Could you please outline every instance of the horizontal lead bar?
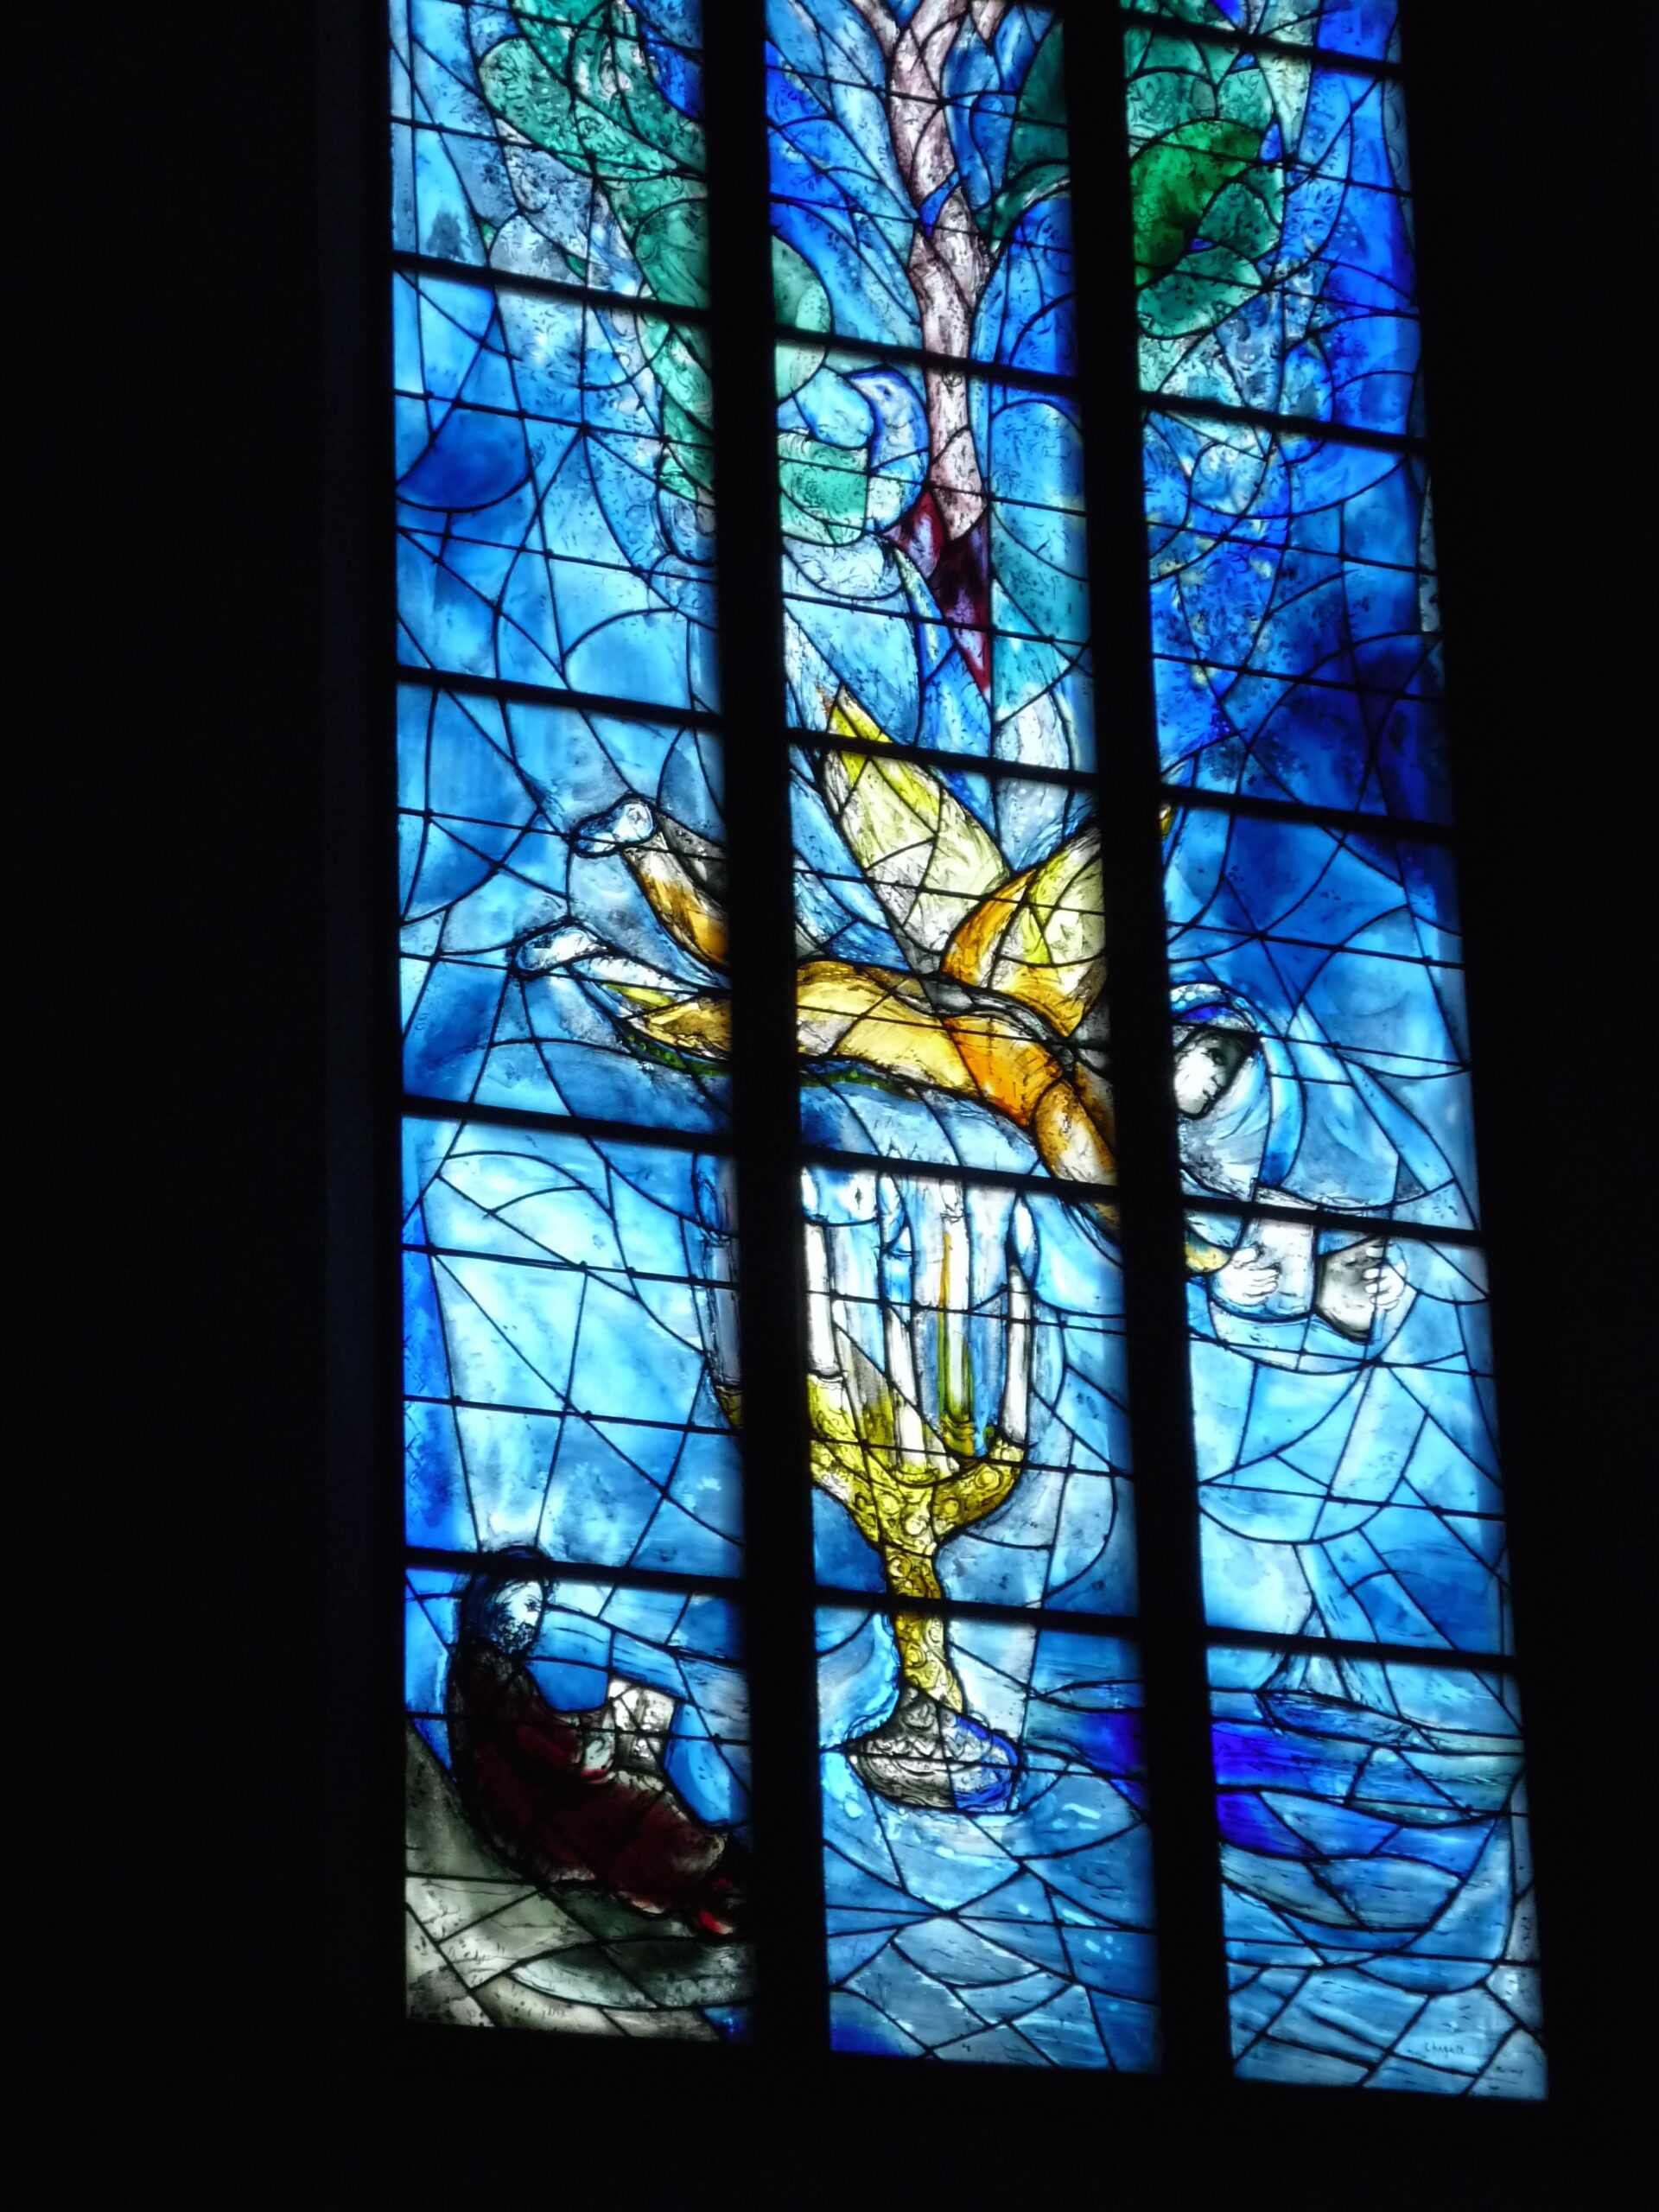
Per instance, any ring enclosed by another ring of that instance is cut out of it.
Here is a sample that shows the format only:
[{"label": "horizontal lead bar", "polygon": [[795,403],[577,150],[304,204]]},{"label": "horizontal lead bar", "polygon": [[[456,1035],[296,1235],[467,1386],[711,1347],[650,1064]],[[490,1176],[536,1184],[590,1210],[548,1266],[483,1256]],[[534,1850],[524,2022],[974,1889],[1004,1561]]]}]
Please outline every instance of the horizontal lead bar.
[{"label": "horizontal lead bar", "polygon": [[453,283],[493,292],[507,290],[547,297],[598,310],[624,314],[634,318],[701,326],[711,322],[711,312],[707,307],[669,305],[650,296],[609,293],[571,283],[473,264],[456,263],[400,249],[391,249],[388,258],[395,273]]},{"label": "horizontal lead bar", "polygon": [[[1123,6],[1118,10],[1123,29],[1136,28],[1237,51],[1273,55],[1351,74],[1368,75],[1382,81],[1400,81],[1405,74],[1400,63],[1383,58],[1355,54],[1214,24]],[[1095,5],[1095,0],[1071,0],[1071,4]],[[1068,0],[1050,0],[1064,12]]]},{"label": "horizontal lead bar", "polygon": [[1076,397],[1083,391],[1081,378],[947,354],[893,340],[864,339],[808,329],[779,321],[773,326],[775,343],[809,348],[837,357],[850,356],[884,365],[920,367],[962,376],[965,380],[994,384],[1056,396]]},{"label": "horizontal lead bar", "polygon": [[[543,1562],[550,1579],[692,1595],[709,1595],[741,1599],[745,1586],[736,1579],[548,1559]],[[406,1547],[404,1566],[469,1575],[493,1571],[505,1579],[527,1579],[524,1569],[531,1564],[521,1553],[510,1560],[489,1552],[473,1553],[423,1547]]]},{"label": "horizontal lead bar", "polygon": [[446,1101],[422,1094],[404,1092],[401,1112],[409,1119],[487,1124],[569,1136],[583,1141],[632,1143],[668,1150],[705,1153],[725,1158],[731,1151],[731,1139],[727,1133],[693,1133],[569,1115],[561,1116],[535,1110],[484,1104],[472,1101]]},{"label": "horizontal lead bar", "polygon": [[887,1591],[869,1592],[829,1585],[817,1585],[815,1592],[816,1603],[889,1616],[912,1614],[945,1618],[978,1619],[1010,1624],[1128,1636],[1137,1635],[1143,1624],[1136,1617],[1087,1611],[1062,1611],[1051,1606],[1012,1605],[961,1599],[898,1596]]},{"label": "horizontal lead bar", "polygon": [[[1367,813],[1167,783],[1159,785],[1161,799],[1174,807],[1210,810],[1376,837],[1395,836],[1420,842],[1450,845],[1458,842],[1455,826],[1413,817]],[[1074,790],[1089,797],[1098,793],[1098,772],[1094,769],[1070,768],[867,739],[791,724],[783,732],[789,742],[804,750],[856,753],[963,774],[982,774],[989,780],[1032,781]]]},{"label": "horizontal lead bar", "polygon": [[1465,1650],[1441,1645],[1421,1646],[1210,1627],[1205,1631],[1207,1649],[1236,1649],[1345,1660],[1370,1661],[1390,1666],[1414,1665],[1512,1674],[1516,1669],[1514,1656]]},{"label": "horizontal lead bar", "polygon": [[505,679],[449,672],[417,664],[398,664],[397,680],[465,696],[487,696],[505,702],[562,709],[578,714],[601,715],[616,718],[718,732],[723,718],[709,709],[649,703],[626,698]]},{"label": "horizontal lead bar", "polygon": [[1299,416],[1242,406],[1226,402],[1156,393],[1141,388],[1141,402],[1147,413],[1199,420],[1216,420],[1284,436],[1387,452],[1404,457],[1427,458],[1428,442],[1421,437],[1376,431],[1319,417]]}]

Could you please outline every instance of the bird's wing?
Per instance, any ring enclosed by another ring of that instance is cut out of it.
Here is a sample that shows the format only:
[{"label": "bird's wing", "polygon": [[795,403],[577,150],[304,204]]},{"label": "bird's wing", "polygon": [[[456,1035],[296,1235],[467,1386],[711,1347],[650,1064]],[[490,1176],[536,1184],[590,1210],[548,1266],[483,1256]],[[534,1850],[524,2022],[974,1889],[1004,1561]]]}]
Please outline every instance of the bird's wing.
[{"label": "bird's wing", "polygon": [[626,1028],[655,1046],[696,1060],[728,1061],[731,1050],[731,1002],[726,992],[701,992],[671,1003],[629,1014]]},{"label": "bird's wing", "polygon": [[706,875],[693,871],[664,837],[626,849],[624,857],[640,889],[662,926],[680,947],[709,966],[723,969],[728,957],[728,915],[723,903],[714,895]]},{"label": "bird's wing", "polygon": [[1072,836],[1049,858],[998,886],[961,921],[944,955],[944,975],[964,985],[998,991],[1040,1014],[1062,1036],[1070,1036],[1095,1006],[1105,982],[1103,873],[1098,830],[1090,827]]},{"label": "bird's wing", "polygon": [[[880,904],[906,953],[931,969],[966,917],[1009,871],[995,840],[935,772],[912,761],[850,750],[824,752],[815,760],[815,772],[827,808],[861,873]],[[843,687],[837,694],[828,718],[830,732],[880,747],[891,742]]]}]

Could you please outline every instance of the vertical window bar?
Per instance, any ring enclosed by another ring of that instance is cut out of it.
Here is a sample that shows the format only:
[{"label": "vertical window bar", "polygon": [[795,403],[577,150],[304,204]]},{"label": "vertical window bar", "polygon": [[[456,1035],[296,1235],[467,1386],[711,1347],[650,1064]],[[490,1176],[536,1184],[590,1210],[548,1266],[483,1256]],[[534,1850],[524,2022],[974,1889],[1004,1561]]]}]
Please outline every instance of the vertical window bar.
[{"label": "vertical window bar", "polygon": [[[1501,1044],[1507,947],[1491,909],[1492,855],[1503,842],[1492,836],[1493,760],[1504,758],[1460,678],[1465,579],[1468,580],[1471,644],[1478,618],[1472,528],[1465,566],[1460,526],[1478,519],[1460,505],[1466,494],[1458,439],[1431,410],[1427,441],[1436,487],[1440,595],[1454,677],[1449,707],[1454,791],[1465,839],[1457,849],[1459,893],[1465,919],[1471,1066],[1478,1071],[1471,1103],[1483,1198],[1482,1238],[1490,1261],[1494,1372],[1498,1384],[1505,1541],[1516,1631],[1504,1665],[1519,1689],[1529,1788],[1529,1823],[1540,1934],[1536,1961],[1551,2096],[1573,2094],[1573,2068],[1599,2073],[1604,2054],[1591,2058],[1573,2031],[1588,2015],[1556,1992],[1575,1972],[1573,1945],[1553,1940],[1553,1914],[1567,1885],[1556,1883],[1557,1808],[1569,1804],[1582,1770],[1578,1742],[1561,1743],[1558,1671],[1538,1663],[1541,1595],[1559,1566],[1549,1523],[1559,1504],[1558,1474],[1528,1416],[1528,1375],[1508,1347],[1526,1343],[1522,1312],[1536,1231],[1524,1185],[1510,1199],[1512,1146],[1499,1139],[1497,1124],[1508,1109]],[[1454,300],[1449,224],[1465,185],[1449,165],[1459,118],[1455,89],[1460,34],[1423,0],[1399,0],[1401,50],[1410,69],[1407,130],[1417,213],[1414,241],[1422,311],[1423,377],[1433,411],[1456,376],[1438,341],[1468,324],[1468,310]]]},{"label": "vertical window bar", "polygon": [[709,0],[703,29],[712,295],[715,320],[714,426],[721,702],[728,735],[727,815],[730,880],[734,1131],[742,1267],[740,1316],[753,1730],[757,1923],[756,2037],[770,2053],[823,2050],[827,2019],[812,1602],[811,1487],[807,1466],[796,1042],[796,961],[777,474],[763,0]]},{"label": "vertical window bar", "polygon": [[1066,85],[1089,88],[1093,115],[1072,117],[1077,308],[1084,396],[1084,485],[1099,731],[1097,755],[1106,917],[1112,1077],[1122,1184],[1121,1224],[1134,1448],[1149,1783],[1165,2073],[1176,2081],[1217,2086],[1228,2079],[1227,2011],[1186,1336],[1183,1208],[1175,1118],[1160,824],[1161,798],[1154,696],[1146,537],[1122,26],[1115,9],[1075,4],[1065,9]]}]

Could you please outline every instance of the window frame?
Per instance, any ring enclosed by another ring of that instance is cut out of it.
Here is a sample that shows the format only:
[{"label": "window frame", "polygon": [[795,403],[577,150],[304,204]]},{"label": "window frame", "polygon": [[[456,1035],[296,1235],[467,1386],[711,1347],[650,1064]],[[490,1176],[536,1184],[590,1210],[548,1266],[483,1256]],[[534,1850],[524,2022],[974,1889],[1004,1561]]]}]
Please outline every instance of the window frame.
[{"label": "window frame", "polygon": [[[374,939],[380,926],[378,917],[385,908],[363,888],[372,877],[359,865],[365,846],[365,816],[372,817],[375,801],[384,791],[386,780],[373,757],[375,745],[384,743],[384,732],[390,728],[390,717],[378,710],[384,702],[384,688],[378,677],[361,668],[361,656],[337,647],[332,657],[334,670],[357,660],[359,681],[354,688],[359,704],[356,713],[337,696],[324,702],[324,717],[339,734],[345,734],[348,724],[354,725],[348,741],[333,751],[329,772],[334,782],[334,794],[339,803],[331,811],[334,842],[327,869],[331,901],[334,912],[331,931],[335,971],[335,1005],[346,1010],[336,1022],[335,1039],[337,1058],[334,1089],[335,1109],[332,1141],[336,1150],[336,1176],[340,1182],[356,1185],[357,1191],[341,1211],[347,1218],[334,1236],[333,1266],[337,1285],[336,1296],[343,1301],[336,1306],[335,1343],[354,1342],[360,1350],[363,1338],[362,1323],[366,1265],[363,1255],[364,1190],[379,1194],[370,1208],[383,1223],[390,1213],[395,1224],[395,1191],[388,1190],[384,1170],[377,1164],[374,1146],[363,1143],[362,1099],[379,1090],[395,1099],[400,1088],[396,1077],[396,1041],[393,1029],[391,1052],[382,1067],[383,1052],[366,1040],[384,1027],[385,1001],[370,972],[384,957]],[[358,1440],[356,1446],[348,1446],[335,1461],[338,1466],[354,1464],[360,1468],[364,1450],[378,1460],[385,1451],[387,1468],[396,1468],[400,1462],[395,1446],[388,1452],[383,1438],[373,1445],[366,1442],[372,1433],[378,1440],[382,1423],[373,1415],[365,1416],[361,1403],[361,1378],[365,1372],[381,1378],[392,1377],[392,1388],[386,1395],[395,1408],[399,1396],[395,1380],[397,1332],[395,1325],[373,1332],[386,1339],[381,1349],[381,1356],[365,1362],[349,1351],[340,1356],[334,1412],[336,1430],[343,1424],[347,1433]],[[381,1538],[391,1530],[394,1539],[385,1549],[395,1560],[401,1557],[401,1531],[395,1531],[396,1510],[388,1514],[352,1495],[350,1484],[331,1484],[330,1512],[335,1516],[334,1544],[342,1556],[362,1558],[365,1541],[374,1553],[381,1551]],[[1154,2077],[1125,2076],[1076,2077],[1066,2086],[1073,2094],[1086,2088],[1089,2095],[1101,2097],[1147,2094],[1160,2095],[1184,2082],[1191,2088],[1201,2083],[1206,2099],[1221,2093],[1221,2083],[1201,2063],[1190,2069],[1172,2064],[1161,2086],[1154,2088]],[[342,599],[356,610],[352,619],[361,620],[363,608],[378,607],[384,610],[389,602],[389,592],[384,588],[380,572],[382,563],[372,557],[343,558],[337,550],[324,556],[338,582],[343,583]],[[1310,2099],[1343,2106],[1344,2101],[1335,2091],[1267,2090],[1259,2085],[1233,2083],[1226,2068],[1223,2068],[1230,2101],[1236,2102],[1239,2096],[1268,2099],[1281,2107],[1287,2099],[1300,2107]],[[363,342],[363,317],[353,303],[341,316],[342,322],[359,326],[359,344],[351,350],[355,370],[376,381],[382,361],[378,347],[372,341]],[[1105,514],[1096,480],[1110,467],[1122,471],[1122,454],[1116,455],[1113,462],[1094,457],[1098,448],[1108,442],[1100,438],[1096,429],[1090,433],[1090,518]],[[1469,805],[1471,779],[1466,772],[1466,727],[1471,717],[1467,702],[1460,703],[1461,694],[1454,690],[1452,712],[1459,730],[1459,758],[1465,808]],[[1492,1114],[1491,1094],[1497,1089],[1490,1072],[1484,1072],[1477,1094],[1477,1112],[1483,1122],[1481,1148],[1483,1162],[1490,1165],[1493,1151],[1484,1124]],[[559,2066],[577,2063],[585,2074],[602,2068],[606,2054],[600,2050],[575,2057],[573,2038],[548,2038],[557,2044]],[[342,442],[341,453],[351,448],[349,464],[345,474],[357,480],[360,489],[365,474],[376,480],[375,494],[378,503],[382,470],[372,467],[365,471],[356,442],[349,435]],[[1489,1207],[1492,1223],[1491,1239],[1496,1252],[1503,1241],[1516,1242],[1512,1225],[1501,1222],[1505,1203],[1495,1191]],[[1511,1494],[1510,1510],[1513,1522],[1524,1522],[1531,1517],[1534,1502],[1526,1494],[1531,1487],[1531,1476],[1523,1476]],[[381,85],[378,66],[378,36],[375,46],[377,65],[366,73],[372,88],[375,134],[369,142],[378,150],[381,114]],[[1127,516],[1131,529],[1125,533],[1140,541],[1142,527],[1139,501],[1138,439],[1129,441],[1135,457],[1135,503]],[[1460,587],[1459,563],[1463,556],[1454,552],[1446,563],[1452,576],[1452,629],[1455,645],[1458,635],[1457,592]],[[1165,1985],[1166,2030],[1173,2062],[1175,2046],[1174,1988],[1166,1978]],[[1109,572],[1096,550],[1097,531],[1105,529],[1104,522],[1090,521],[1090,574],[1097,580]],[[1218,1914],[1219,1891],[1213,1869],[1212,1831],[1207,1825],[1203,1832],[1201,1855],[1210,1865],[1209,1886],[1216,1897]],[[1500,1354],[1502,1386],[1507,1401],[1516,1388],[1515,1357]],[[1425,321],[1430,334],[1426,341],[1432,352],[1436,344],[1433,334],[1442,317],[1431,296]],[[1420,153],[1422,133],[1419,99],[1414,85],[1413,98],[1413,149]],[[1166,1217],[1179,1214],[1179,1184],[1167,1177],[1170,1187],[1164,1194]],[[1482,965],[1491,966],[1478,957],[1472,959],[1471,996],[1476,1001],[1478,1017],[1483,985],[1480,981]],[[516,2071],[520,2065],[536,2066],[538,2062],[521,2047],[508,2062],[491,2058],[489,2064],[505,2063]],[[1144,1371],[1142,1360],[1137,1360],[1135,1370],[1137,1378],[1137,1429],[1146,1404],[1147,1388],[1139,1378]],[[1159,1031],[1166,1027],[1155,991],[1145,994],[1149,1023],[1154,1015]],[[806,1825],[817,1848],[816,1777],[807,1794],[811,1815]],[[823,2066],[861,2066],[864,2062],[839,2057],[825,2050],[817,2056]],[[1503,2114],[1510,2126],[1524,2126],[1529,2123],[1520,2116],[1529,2108],[1519,2107],[1504,2107]],[[1207,1751],[1201,1756],[1200,1770],[1207,1821],[1210,1800]],[[1529,1699],[1529,1747],[1537,1765],[1534,1701]],[[389,511],[389,492],[385,503],[375,506],[375,526],[383,538],[386,534],[384,518]],[[1391,2099],[1385,2108],[1391,2115],[1398,2105],[1418,2109],[1425,2101],[1412,2098]],[[365,956],[361,931],[364,914],[372,912],[375,918],[369,937],[370,950]],[[1524,1685],[1529,1669],[1529,1639],[1523,1637],[1519,1669]],[[671,2063],[662,2053],[653,2052],[642,2062],[657,2071]],[[1500,1332],[1506,1340],[1510,1333],[1510,1324],[1503,1319],[1501,1311],[1507,1291],[1494,1293],[1500,1307]],[[789,1058],[787,1070],[791,1116],[793,1111],[794,1080],[792,1054]],[[1443,372],[1437,366],[1428,372],[1437,397],[1437,411]],[[1496,2126],[1497,2122],[1470,2115],[1466,2125],[1477,2130]],[[328,98],[334,109],[351,106],[350,101],[341,98],[337,86]],[[330,332],[330,346],[335,356],[335,372],[339,372],[339,328]],[[366,1669],[365,1679],[373,1676],[384,1681],[388,1678],[383,1663]],[[355,411],[359,425],[365,417],[365,398],[360,388]],[[1511,1459],[1523,1464],[1528,1457],[1523,1445],[1518,1455],[1516,1451],[1511,1421]],[[1490,1068],[1494,1058],[1483,1041],[1481,1058],[1484,1072]],[[340,1082],[340,1061],[356,1070],[356,1077]],[[348,283],[335,284],[336,302],[343,302],[350,289]],[[1101,594],[1097,582],[1095,593],[1096,621],[1098,626],[1106,611],[1099,604]],[[396,1478],[383,1486],[387,1496],[395,1502],[398,1494]],[[1090,313],[1087,302],[1091,289],[1085,276],[1079,285],[1085,302],[1085,315]],[[674,2059],[695,2065],[699,2063],[693,2053],[675,2053]],[[1166,1295],[1172,1281],[1179,1281],[1166,1263],[1163,1268]],[[747,2063],[747,2055],[727,2054],[723,2063]],[[1192,1516],[1196,1525],[1196,1493],[1188,1487]],[[1463,2112],[1461,2101],[1447,2100],[1446,2107],[1452,2112]],[[1147,1063],[1146,1090],[1152,1090],[1154,1069]],[[1517,1529],[1517,1548],[1524,1549],[1531,1540]],[[1126,1272],[1137,1264],[1128,1258],[1128,1230],[1126,1218]],[[1130,421],[1138,424],[1139,398],[1137,391]],[[1208,1631],[1201,1630],[1192,1640],[1200,1650]],[[1109,629],[1096,626],[1097,642],[1112,634]],[[373,191],[368,190],[363,194],[378,214]],[[384,255],[384,245],[377,233],[375,249],[377,258]],[[1506,1270],[1501,1262],[1495,1267],[1495,1275],[1500,1283]],[[1164,1800],[1164,1825],[1171,1825],[1167,1797]],[[518,2046],[534,2043],[536,2038],[508,2038]],[[808,1946],[817,1947],[817,1930],[809,1930]],[[1107,27],[1114,34],[1117,27],[1116,14],[1111,14]],[[365,1648],[361,1638],[353,1634],[347,1639],[359,1649]],[[455,2062],[465,2068],[480,2062],[463,2057]],[[371,847],[378,841],[378,833],[372,830],[367,833]],[[348,1707],[355,1702],[360,1713],[364,1700],[347,1696]],[[330,619],[338,631],[342,620],[337,610]],[[1148,1624],[1153,1609],[1149,1593],[1145,1605]],[[725,21],[736,21],[739,11],[733,8]],[[1446,536],[1449,516],[1442,515],[1442,536]],[[1481,932],[1478,917],[1474,933],[1478,947]],[[1126,1176],[1126,1217],[1130,1211],[1127,1202],[1130,1179]],[[724,710],[735,720],[734,702]],[[1149,1540],[1143,1540],[1143,1558],[1151,1548]],[[371,1294],[366,1303],[378,1307],[379,1300]],[[391,1821],[388,1818],[383,1834],[391,1834]],[[1075,150],[1081,156],[1083,141],[1080,134]],[[1109,35],[1104,41],[1109,49],[1117,42]],[[779,1071],[774,1068],[770,1079],[776,1085]],[[1416,35],[1409,22],[1407,33],[1408,41]],[[377,387],[374,404],[385,404]],[[379,1009],[365,1020],[365,1010],[372,1007]],[[1181,1395],[1176,1402],[1184,1402],[1185,1380],[1183,1373]],[[720,393],[721,383],[729,378],[716,378],[716,394]],[[372,420],[373,405],[366,407],[367,418]],[[365,727],[368,733],[366,743],[359,733]],[[1079,79],[1075,60],[1072,73],[1074,82]],[[377,35],[380,27],[377,16],[372,27]],[[1013,2078],[999,2073],[999,2083]],[[373,229],[372,219],[365,225],[365,232]],[[1161,919],[1161,902],[1154,908]],[[395,1231],[388,1244],[395,1250]],[[385,1077],[388,1066],[392,1072],[389,1084]],[[1039,2088],[1032,2093],[1039,2097],[1046,2092]],[[383,1321],[388,1310],[395,1315],[395,1309],[382,1309]],[[1014,2093],[1021,2097],[1027,2093],[1023,2088]],[[397,1975],[391,1978],[394,1988],[399,1986]],[[1127,601],[1134,595],[1126,593],[1120,596]],[[779,979],[775,976],[771,980],[774,991]],[[798,2061],[804,2061],[804,2052],[798,2052]],[[385,819],[391,819],[391,809],[388,806]],[[330,134],[325,128],[324,139],[327,144]],[[1478,788],[1481,779],[1478,772],[1474,780]],[[1207,1979],[1200,1968],[1197,1979]],[[1121,473],[1115,479],[1122,489]],[[1550,1972],[1546,1951],[1546,1974]],[[1122,333],[1116,334],[1121,349]],[[1453,540],[1459,525],[1452,524]],[[1141,863],[1143,873],[1146,866],[1144,855]],[[1127,676],[1124,681],[1133,683],[1135,677]],[[343,1293],[338,1286],[343,1281],[346,1287]],[[371,1732],[378,1733],[378,1722]],[[1129,1142],[1126,1128],[1126,1152]],[[1102,747],[1103,755],[1112,748]],[[378,1245],[378,1235],[371,1241]],[[727,625],[722,619],[722,635]],[[1143,1279],[1152,1281],[1151,1273]],[[1194,1944],[1195,1955],[1200,1947]],[[1554,2038],[1552,2034],[1552,2059]]]}]

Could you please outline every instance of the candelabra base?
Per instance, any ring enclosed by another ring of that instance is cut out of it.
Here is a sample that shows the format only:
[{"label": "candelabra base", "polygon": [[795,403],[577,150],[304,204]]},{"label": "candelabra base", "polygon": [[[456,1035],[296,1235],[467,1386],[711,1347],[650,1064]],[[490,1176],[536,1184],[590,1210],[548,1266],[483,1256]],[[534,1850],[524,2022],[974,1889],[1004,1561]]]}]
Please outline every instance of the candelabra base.
[{"label": "candelabra base", "polygon": [[874,1794],[897,1803],[939,1811],[996,1811],[1007,1806],[1020,1768],[1014,1745],[971,1715],[959,1713],[923,1690],[906,1685],[893,1713],[882,1726],[846,1745],[846,1757],[867,1788]]}]

